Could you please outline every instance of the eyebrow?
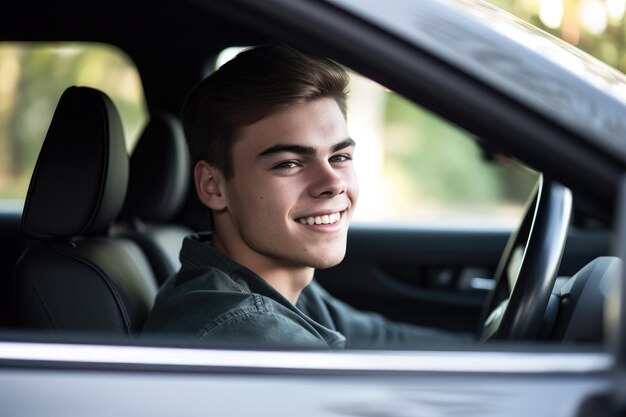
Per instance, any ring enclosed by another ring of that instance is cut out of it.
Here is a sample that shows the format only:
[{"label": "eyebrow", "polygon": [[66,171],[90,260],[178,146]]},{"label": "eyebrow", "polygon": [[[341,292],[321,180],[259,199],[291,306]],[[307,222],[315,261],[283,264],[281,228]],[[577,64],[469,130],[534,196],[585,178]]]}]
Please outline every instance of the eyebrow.
[{"label": "eyebrow", "polygon": [[[286,152],[304,155],[313,155],[317,152],[317,148],[309,146],[305,146],[292,144],[279,144],[271,147],[261,152],[257,157],[262,157],[279,153]],[[348,138],[332,146],[332,152],[336,152],[356,144],[354,140],[350,138]]]},{"label": "eyebrow", "polygon": [[355,141],[351,138],[347,138],[332,147],[332,152],[336,152],[343,149],[347,148],[351,146],[355,146],[356,145]]}]

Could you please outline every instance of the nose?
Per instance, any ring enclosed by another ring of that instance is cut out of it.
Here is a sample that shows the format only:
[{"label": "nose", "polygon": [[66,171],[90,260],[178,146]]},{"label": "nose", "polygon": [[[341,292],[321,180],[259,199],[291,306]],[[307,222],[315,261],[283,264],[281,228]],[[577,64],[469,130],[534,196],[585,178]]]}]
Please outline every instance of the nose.
[{"label": "nose", "polygon": [[309,188],[309,192],[312,197],[319,198],[331,198],[346,192],[346,182],[340,171],[333,167],[329,162],[326,161],[318,165],[314,172],[314,177]]}]

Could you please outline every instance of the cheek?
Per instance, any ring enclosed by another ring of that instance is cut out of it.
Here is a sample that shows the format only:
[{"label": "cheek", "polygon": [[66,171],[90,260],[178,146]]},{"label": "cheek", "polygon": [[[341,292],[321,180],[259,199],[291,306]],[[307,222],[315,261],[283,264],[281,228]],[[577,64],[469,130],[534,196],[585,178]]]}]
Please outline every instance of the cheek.
[{"label": "cheek", "polygon": [[266,204],[274,206],[278,209],[283,208],[283,210],[290,210],[294,204],[300,200],[302,189],[302,180],[286,181],[283,177],[284,180],[272,182],[263,194],[263,199],[268,200]]},{"label": "cheek", "polygon": [[303,188],[301,179],[281,178],[277,179],[264,177],[258,173],[248,176],[244,179],[243,175],[235,180],[230,187],[229,203],[241,222],[255,222],[258,227],[270,227],[270,224],[276,225],[284,222],[302,199]]},{"label": "cheek", "polygon": [[284,219],[288,217],[293,205],[293,199],[291,195],[293,188],[283,183],[277,183],[268,182],[264,183],[258,183],[248,186],[245,194],[239,194],[239,203],[246,205],[245,209],[248,218],[253,218],[258,227],[275,227],[280,223],[284,223]]},{"label": "cheek", "polygon": [[346,182],[348,189],[348,193],[353,203],[353,205],[357,201],[359,194],[359,185],[355,170],[351,168],[350,174],[346,180]]}]

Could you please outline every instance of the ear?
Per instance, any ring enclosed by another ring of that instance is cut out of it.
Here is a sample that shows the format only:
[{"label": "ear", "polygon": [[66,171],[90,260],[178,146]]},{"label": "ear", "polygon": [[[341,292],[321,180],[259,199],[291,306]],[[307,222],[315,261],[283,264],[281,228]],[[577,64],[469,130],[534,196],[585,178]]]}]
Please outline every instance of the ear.
[{"label": "ear", "polygon": [[203,204],[214,211],[224,210],[226,207],[226,200],[222,190],[223,185],[225,181],[222,172],[217,168],[204,161],[199,161],[194,168],[194,178],[197,195]]}]

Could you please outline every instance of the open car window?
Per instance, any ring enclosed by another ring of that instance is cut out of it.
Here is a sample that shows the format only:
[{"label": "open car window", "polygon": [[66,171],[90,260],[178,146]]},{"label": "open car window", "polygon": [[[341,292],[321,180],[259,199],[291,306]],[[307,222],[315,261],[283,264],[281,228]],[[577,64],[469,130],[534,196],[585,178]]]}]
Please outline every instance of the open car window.
[{"label": "open car window", "polygon": [[[463,341],[470,341],[480,324],[489,292],[493,290],[499,260],[509,234],[518,227],[540,174],[507,156],[493,153],[472,135],[378,84],[351,71],[348,122],[350,132],[357,142],[355,165],[361,188],[360,201],[355,215],[346,258],[338,267],[316,273],[319,282],[333,294],[360,310],[371,311],[392,320],[460,334]],[[5,108],[5,141],[12,137],[19,144],[9,159],[30,161],[30,168],[24,167],[16,183],[25,187],[63,85],[79,84],[97,87],[111,96],[121,114],[127,149],[131,149],[145,118],[143,94],[136,70],[124,55],[112,48],[101,45],[57,45],[5,44],[1,74],[13,93]],[[603,248],[580,255],[565,256],[563,275],[571,276]],[[52,72],[59,85],[42,82],[42,73]],[[225,51],[227,58],[241,49]],[[176,240],[170,245],[179,249],[182,243]],[[172,334],[172,342],[186,341]],[[519,269],[519,255],[513,268]],[[45,100],[36,94],[45,92]],[[509,287],[515,281],[509,276]],[[217,57],[218,65],[225,59]],[[33,125],[24,122],[33,119]]]}]

